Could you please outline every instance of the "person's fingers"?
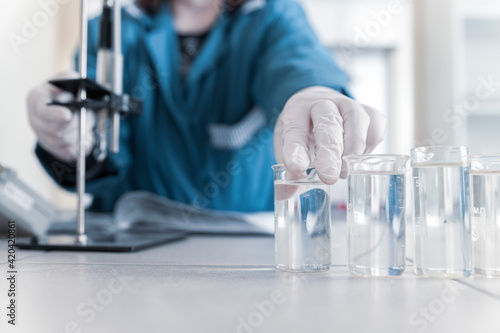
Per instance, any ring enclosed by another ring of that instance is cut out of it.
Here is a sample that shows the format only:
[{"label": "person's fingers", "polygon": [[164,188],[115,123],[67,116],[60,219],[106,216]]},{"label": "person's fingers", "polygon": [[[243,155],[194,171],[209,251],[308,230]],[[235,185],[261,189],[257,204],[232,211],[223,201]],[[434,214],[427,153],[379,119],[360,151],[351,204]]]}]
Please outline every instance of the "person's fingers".
[{"label": "person's fingers", "polygon": [[[38,138],[40,145],[55,156],[63,160],[72,161],[77,157],[77,142],[79,121],[78,120],[78,112],[74,113],[67,108],[60,106],[47,104],[55,101],[65,103],[75,99],[72,94],[64,91],[49,83],[44,83],[32,89],[28,95],[27,102],[29,119],[30,123]],[[86,146],[87,155],[93,147],[95,139],[92,134],[92,128],[95,123],[95,116],[92,111],[87,111]],[[79,77],[78,73],[73,71],[59,74],[55,79],[67,79]]]},{"label": "person's fingers", "polygon": [[[67,161],[68,162],[72,162],[76,160],[78,156],[78,146],[75,137],[75,141],[71,144],[67,144],[56,147],[51,147],[50,150],[46,149],[61,160]],[[94,146],[94,140],[92,136],[87,135],[86,139],[85,150],[85,156],[87,156],[91,153]]]},{"label": "person's fingers", "polygon": [[287,112],[282,114],[283,130],[282,136],[283,140],[282,159],[288,171],[299,174],[305,171],[310,166],[311,162],[309,148],[309,139],[311,124],[310,113],[306,110],[301,110],[301,107],[297,107],[293,110],[287,110]]},{"label": "person's fingers", "polygon": [[386,126],[386,118],[384,114],[380,111],[371,107],[366,105],[362,105],[365,111],[370,118],[370,123],[367,134],[366,142],[366,146],[364,154],[368,154],[372,152],[383,140],[385,136]]},{"label": "person's fingers", "polygon": [[[47,133],[39,137],[39,143],[43,148],[58,158],[65,161],[72,162],[78,157],[78,128],[79,124],[76,112],[71,122],[58,132]],[[95,139],[92,130],[93,123],[95,123],[95,114],[91,111],[87,111],[87,128],[85,140],[85,155],[87,156],[92,150],[95,144]]]},{"label": "person's fingers", "polygon": [[[62,124],[54,128],[53,127],[48,130],[44,129],[39,131],[39,140],[43,142],[45,146],[59,147],[66,146],[76,146],[79,129],[79,124],[78,113],[74,113],[70,122]],[[93,144],[93,135],[92,130],[95,124],[95,113],[87,109],[86,136],[86,140]]]},{"label": "person's fingers", "polygon": [[58,136],[59,135],[53,134],[47,134],[38,139],[43,145],[44,147],[57,148],[64,147],[70,145],[72,140],[69,140],[65,138],[63,139]]},{"label": "person's fingers", "polygon": [[311,109],[311,117],[313,125],[313,133],[315,141],[315,156],[314,165],[320,179],[325,183],[330,185],[335,183],[338,179],[341,170],[343,145],[343,135],[344,131],[342,126],[343,120],[336,105],[332,101],[326,100],[315,103]]},{"label": "person's fingers", "polygon": [[[70,144],[76,145],[78,135],[79,131],[79,112],[74,112],[73,117],[69,123],[65,125],[60,127],[56,135],[63,141]],[[94,112],[90,110],[86,110],[86,138],[92,138],[92,130],[95,124],[96,120],[96,116]]]},{"label": "person's fingers", "polygon": [[45,145],[55,149],[60,147],[71,146],[76,146],[77,142],[78,128],[78,120],[76,112],[68,123],[61,124],[52,130],[48,130],[40,131],[40,135],[39,140],[45,144]]},{"label": "person's fingers", "polygon": [[[71,111],[66,108],[58,106],[47,106],[51,101],[67,102],[71,101],[74,97],[71,93],[64,91],[49,83],[44,83],[31,90],[28,96],[28,111],[34,116],[42,117],[48,120],[65,122],[63,121],[68,121],[71,117]],[[71,71],[61,73],[54,78],[57,79],[70,79],[79,77],[78,73]]]},{"label": "person's fingers", "polygon": [[49,135],[53,135],[61,137],[65,136],[65,130],[72,122],[76,120],[77,113],[74,114],[70,113],[70,118],[66,121],[55,121],[54,119],[50,119],[50,117],[40,117],[36,115],[29,117],[30,124],[37,134],[38,136]]},{"label": "person's fingers", "polygon": [[54,99],[61,99],[61,101],[67,101],[73,96],[69,93],[60,91],[57,95],[53,89],[53,88],[58,89],[47,84],[41,86],[34,89],[28,96],[28,104],[29,110],[32,116],[42,118],[48,121],[57,122],[66,122],[70,120],[72,112],[67,108],[59,106],[52,106],[46,105]]},{"label": "person's fingers", "polygon": [[60,106],[49,106],[45,105],[42,110],[42,108],[37,110],[40,110],[36,114],[38,117],[43,119],[48,122],[51,122],[57,125],[61,123],[66,123],[70,121],[72,117],[72,112],[68,108]]},{"label": "person's fingers", "polygon": [[[343,156],[362,154],[366,148],[366,143],[369,125],[370,125],[370,118],[368,114],[361,105],[353,100],[347,98],[338,102],[337,105],[342,116],[344,129],[344,147]],[[347,175],[347,165],[345,161],[342,161],[342,169],[340,174],[340,178],[345,179]]]}]

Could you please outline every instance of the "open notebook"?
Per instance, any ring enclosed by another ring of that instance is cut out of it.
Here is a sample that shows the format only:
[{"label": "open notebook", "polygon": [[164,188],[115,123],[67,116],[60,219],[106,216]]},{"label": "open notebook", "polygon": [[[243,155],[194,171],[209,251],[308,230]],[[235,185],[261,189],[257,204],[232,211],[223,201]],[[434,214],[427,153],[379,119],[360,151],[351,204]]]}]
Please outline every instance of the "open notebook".
[{"label": "open notebook", "polygon": [[[127,230],[133,232],[147,232],[160,233],[175,230],[185,231],[191,233],[224,234],[251,234],[274,235],[274,217],[273,212],[247,213],[220,211],[199,208],[167,199],[149,192],[140,191],[125,193],[117,202],[113,214],[104,214],[88,213],[86,220],[88,233],[111,233],[121,230]],[[65,221],[53,223],[48,234],[72,233],[76,228],[76,222],[72,219],[64,218]]]}]

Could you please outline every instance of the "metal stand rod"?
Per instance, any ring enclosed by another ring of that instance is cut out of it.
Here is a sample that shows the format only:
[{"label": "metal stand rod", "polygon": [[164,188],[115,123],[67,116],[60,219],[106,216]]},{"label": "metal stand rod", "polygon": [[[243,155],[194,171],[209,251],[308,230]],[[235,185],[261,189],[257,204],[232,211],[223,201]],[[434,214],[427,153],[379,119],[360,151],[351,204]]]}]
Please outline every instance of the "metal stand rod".
[{"label": "metal stand rod", "polygon": [[80,45],[79,68],[79,73],[81,78],[83,79],[87,78],[87,50],[88,28],[88,0],[81,0],[81,24]]},{"label": "metal stand rod", "polygon": [[[119,0],[115,0],[113,4],[113,80],[113,92],[118,95],[123,94],[123,59],[121,38],[122,34],[121,29],[121,5]],[[120,115],[117,111],[113,112],[111,121],[112,125],[110,145],[110,151],[115,154],[119,152],[120,122]]]},{"label": "metal stand rod", "polygon": [[[60,237],[61,235],[41,237],[34,239],[27,239],[15,244],[21,248],[41,250],[86,251],[127,252],[140,250],[186,237],[187,233],[172,231],[165,234],[159,233],[135,233],[128,231],[119,231],[110,236],[106,233],[95,233],[87,236],[85,228],[86,218],[84,201],[85,197],[86,173],[86,155],[87,111],[95,111],[106,107],[106,127],[102,127],[103,131],[99,132],[106,139],[107,126],[111,117],[112,123],[110,140],[98,140],[102,145],[97,147],[101,154],[95,154],[104,160],[107,149],[106,143],[111,141],[109,152],[116,153],[119,149],[120,113],[131,114],[140,114],[142,107],[142,103],[131,96],[122,94],[123,58],[121,47],[121,15],[120,4],[118,0],[104,0],[103,9],[107,12],[101,19],[101,35],[109,41],[109,32],[112,31],[113,43],[108,43],[100,46],[103,56],[98,55],[97,72],[96,78],[99,82],[87,79],[88,4],[88,0],[81,0],[81,37],[79,65],[80,80],[54,80],[50,83],[74,94],[76,101],[63,104],[53,100],[52,104],[69,106],[74,112],[79,112],[77,159],[77,221],[76,237]],[[107,98],[122,98],[113,105],[113,101]],[[88,94],[94,98],[93,93],[97,94],[95,100],[86,98]],[[114,25],[114,29],[110,28],[111,20]],[[75,81],[81,85],[75,88]],[[112,20],[110,16],[110,9],[112,9]]]},{"label": "metal stand rod", "polygon": [[[87,236],[85,232],[85,206],[84,202],[85,194],[85,165],[86,153],[85,149],[86,143],[86,108],[82,107],[79,114],[79,124],[78,147],[77,170],[77,232],[76,243],[81,244],[87,244]],[[81,0],[81,32],[79,66],[80,77],[84,80],[87,76],[87,59],[88,7],[88,0]],[[81,86],[76,100],[81,101],[85,101],[87,97],[85,88]]]}]

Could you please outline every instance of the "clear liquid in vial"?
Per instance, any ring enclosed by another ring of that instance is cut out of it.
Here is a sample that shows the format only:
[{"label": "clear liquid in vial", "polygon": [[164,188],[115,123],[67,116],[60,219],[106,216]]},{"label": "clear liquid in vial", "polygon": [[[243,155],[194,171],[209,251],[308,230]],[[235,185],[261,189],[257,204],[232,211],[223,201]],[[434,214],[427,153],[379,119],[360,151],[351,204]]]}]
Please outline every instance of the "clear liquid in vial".
[{"label": "clear liquid in vial", "polygon": [[403,274],[405,267],[405,175],[389,173],[361,173],[359,174],[350,174],[348,178],[348,191],[349,195],[348,210],[348,246],[349,268],[351,272],[363,275],[391,276]]},{"label": "clear liquid in vial", "polygon": [[275,181],[275,254],[277,269],[292,271],[318,271],[330,269],[331,261],[331,246],[330,239],[331,217],[331,209],[329,191],[329,186],[319,182]]},{"label": "clear liquid in vial", "polygon": [[470,275],[472,270],[471,251],[470,217],[468,203],[469,181],[469,168],[461,164],[449,164],[445,165],[425,165],[413,166],[414,216],[415,259],[414,264],[416,274],[428,276],[457,277],[465,277]]},{"label": "clear liquid in vial", "polygon": [[496,276],[500,275],[500,172],[477,172],[471,171],[471,201],[472,205],[471,218],[472,222],[471,229],[473,249],[473,259],[474,273],[489,276]]}]

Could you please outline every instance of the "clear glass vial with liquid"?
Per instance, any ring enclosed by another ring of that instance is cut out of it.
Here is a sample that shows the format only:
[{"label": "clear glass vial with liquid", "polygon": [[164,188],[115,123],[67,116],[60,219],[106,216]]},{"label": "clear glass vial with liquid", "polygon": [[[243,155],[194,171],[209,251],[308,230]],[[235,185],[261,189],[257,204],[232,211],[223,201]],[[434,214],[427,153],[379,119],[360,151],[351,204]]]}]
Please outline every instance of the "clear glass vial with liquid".
[{"label": "clear glass vial with liquid", "polygon": [[330,186],[321,182],[314,168],[310,168],[302,175],[291,174],[283,165],[273,165],[274,175],[275,213],[275,262],[278,270],[301,272],[329,270],[331,263],[331,242],[330,238],[331,220]]},{"label": "clear glass vial with liquid", "polygon": [[475,155],[470,158],[471,166],[470,174],[471,184],[471,231],[473,251],[473,263],[474,273],[491,277],[496,276],[500,276],[500,154],[493,154],[489,155]]},{"label": "clear glass vial with liquid", "polygon": [[343,157],[347,164],[348,174],[347,224],[348,232],[348,263],[349,269],[352,273],[366,276],[393,276],[402,274],[405,269],[406,254],[405,250],[406,242],[405,205],[405,180],[406,164],[410,157],[403,155],[356,155]]},{"label": "clear glass vial with liquid", "polygon": [[468,158],[468,148],[460,146],[430,146],[426,147],[418,147],[411,150],[413,196],[414,200],[413,214],[415,251],[414,265],[416,274],[424,276],[457,278],[470,276],[472,269],[471,229],[469,203],[469,178],[470,164]]}]

